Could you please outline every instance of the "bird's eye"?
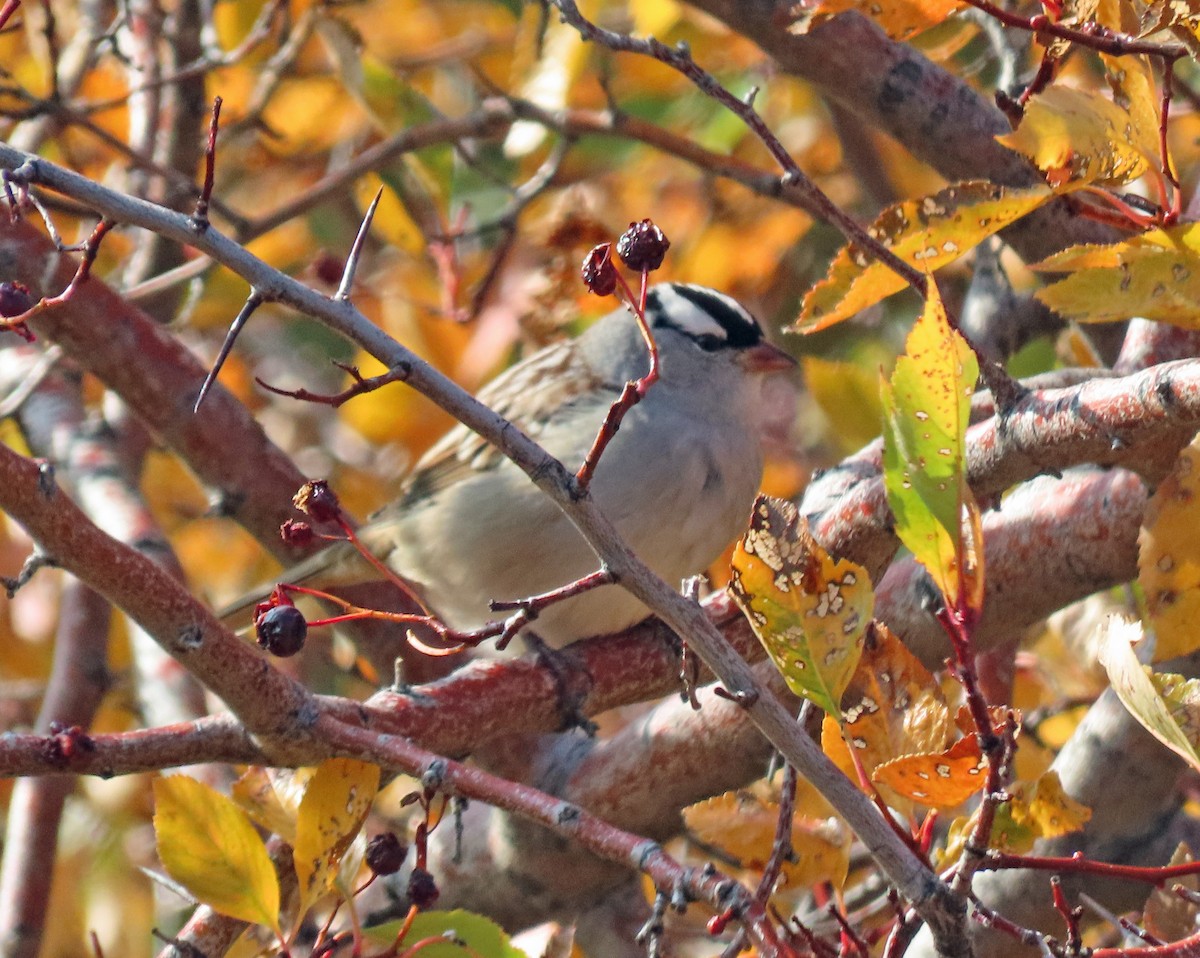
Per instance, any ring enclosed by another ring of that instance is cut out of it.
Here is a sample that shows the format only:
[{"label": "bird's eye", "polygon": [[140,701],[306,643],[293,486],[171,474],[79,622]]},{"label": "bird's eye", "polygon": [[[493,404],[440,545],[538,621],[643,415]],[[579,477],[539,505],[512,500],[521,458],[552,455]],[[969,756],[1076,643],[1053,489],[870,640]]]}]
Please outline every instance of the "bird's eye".
[{"label": "bird's eye", "polygon": [[701,334],[693,337],[698,346],[703,350],[711,352],[722,348],[728,345],[728,340],[723,337],[711,334]]}]

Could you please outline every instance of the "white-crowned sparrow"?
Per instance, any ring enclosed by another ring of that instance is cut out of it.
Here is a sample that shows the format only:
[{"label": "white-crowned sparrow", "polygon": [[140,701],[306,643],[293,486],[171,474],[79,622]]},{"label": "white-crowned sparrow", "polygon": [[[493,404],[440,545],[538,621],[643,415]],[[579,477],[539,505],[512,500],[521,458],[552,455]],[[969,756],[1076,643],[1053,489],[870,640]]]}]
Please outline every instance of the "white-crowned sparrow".
[{"label": "white-crowned sparrow", "polygon": [[[650,288],[645,312],[660,352],[661,378],[628,414],[600,460],[590,487],[596,502],[631,547],[657,574],[673,584],[704,569],[744,529],[761,477],[760,400],[765,373],[790,367],[795,361],[767,341],[753,316],[732,298],[706,287],[671,283]],[[413,585],[431,609],[452,627],[471,630],[497,618],[488,600],[510,600],[550,591],[596,570],[599,561],[572,523],[512,462],[466,427],[459,425],[428,451],[408,478],[397,501],[377,512],[358,533],[371,552]],[[513,422],[573,471],[583,461],[609,408],[627,382],[647,373],[648,353],[631,310],[622,307],[599,320],[578,338],[551,345],[504,372],[480,391],[479,399]],[[559,647],[580,638],[623,630],[646,616],[646,607],[618,585],[608,585],[547,608],[530,627],[548,646]],[[349,544],[332,547],[282,575],[280,581],[324,588],[380,578]]]}]

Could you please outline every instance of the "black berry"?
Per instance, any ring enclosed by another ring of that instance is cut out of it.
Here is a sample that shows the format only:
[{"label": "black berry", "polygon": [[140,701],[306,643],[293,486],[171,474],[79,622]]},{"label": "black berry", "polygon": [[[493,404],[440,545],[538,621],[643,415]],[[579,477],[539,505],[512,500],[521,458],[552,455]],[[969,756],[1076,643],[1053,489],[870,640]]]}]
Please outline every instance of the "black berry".
[{"label": "black berry", "polygon": [[20,315],[26,312],[34,306],[34,301],[29,289],[24,284],[17,282],[2,282],[0,286],[0,317],[6,318]]},{"label": "black berry", "polygon": [[297,654],[303,647],[307,632],[307,623],[302,613],[294,606],[280,605],[269,609],[256,620],[256,632],[258,645],[271,654],[280,657],[287,657]]},{"label": "black berry", "polygon": [[410,875],[407,892],[410,903],[421,909],[426,909],[435,904],[440,894],[433,877],[428,871],[418,868],[414,868]]},{"label": "black berry", "polygon": [[325,480],[314,480],[304,484],[293,498],[293,502],[296,508],[317,522],[336,522],[340,516],[340,502]]},{"label": "black berry", "polygon": [[638,223],[632,223],[617,241],[616,248],[618,256],[630,269],[641,271],[656,271],[662,263],[670,243],[661,230],[650,219],[645,219]]},{"label": "black berry", "polygon": [[366,865],[376,874],[381,875],[393,874],[400,869],[407,855],[408,849],[393,832],[386,832],[374,836],[367,844],[365,856]]}]

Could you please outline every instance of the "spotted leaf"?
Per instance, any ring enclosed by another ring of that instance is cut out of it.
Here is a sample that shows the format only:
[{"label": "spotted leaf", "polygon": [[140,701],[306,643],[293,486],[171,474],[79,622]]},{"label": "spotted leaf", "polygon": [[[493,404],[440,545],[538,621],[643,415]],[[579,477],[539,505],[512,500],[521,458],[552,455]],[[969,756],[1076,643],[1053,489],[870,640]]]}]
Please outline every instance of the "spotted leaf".
[{"label": "spotted leaf", "polygon": [[[902,260],[930,273],[962,256],[986,238],[1045,203],[1053,194],[1045,185],[1016,190],[981,181],[961,183],[930,196],[893,205],[882,212],[868,231]],[[805,298],[800,315],[793,330],[809,333],[835,325],[909,285],[895,271],[870,257],[852,243],[838,252],[826,278],[812,288]]]},{"label": "spotted leaf", "polygon": [[297,815],[294,860],[301,893],[300,915],[331,887],[343,856],[360,830],[373,801],[379,784],[379,767],[347,757],[323,761],[309,781]]},{"label": "spotted leaf", "polygon": [[986,758],[982,755],[976,736],[968,735],[958,740],[947,749],[939,753],[902,756],[878,767],[872,777],[874,781],[919,804],[937,808],[952,808],[960,804],[984,786],[986,779]]},{"label": "spotted leaf", "polygon": [[1191,329],[1200,328],[1200,224],[1190,223],[1166,229],[1155,229],[1110,246],[1085,245],[1070,248],[1035,265],[1036,270],[1070,275],[1037,291],[1037,298],[1063,317],[1083,322],[1103,322],[1124,321],[1135,315]]},{"label": "spotted leaf", "polygon": [[[858,766],[869,776],[879,766],[900,755],[941,752],[947,746],[954,724],[944,697],[936,680],[893,633],[880,623],[873,623],[865,635],[864,650],[856,671],[843,695],[841,720],[829,714],[825,718],[822,731],[822,748],[851,780],[859,780]],[[889,791],[884,797],[893,806],[901,796]]]},{"label": "spotted leaf", "polygon": [[864,631],[873,613],[874,595],[867,571],[850,561],[834,559],[815,540],[791,503],[761,495],[755,503],[750,528],[734,551],[731,590],[736,601],[792,691],[815,702],[828,713],[840,716],[840,699],[859,661]]}]

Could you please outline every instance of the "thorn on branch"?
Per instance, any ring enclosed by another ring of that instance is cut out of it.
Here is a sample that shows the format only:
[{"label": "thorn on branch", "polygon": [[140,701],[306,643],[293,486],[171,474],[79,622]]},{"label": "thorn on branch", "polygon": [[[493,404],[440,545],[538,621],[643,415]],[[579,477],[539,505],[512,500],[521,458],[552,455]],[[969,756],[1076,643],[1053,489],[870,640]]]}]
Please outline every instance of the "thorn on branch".
[{"label": "thorn on branch", "polygon": [[14,577],[0,576],[0,583],[4,588],[9,599],[13,599],[18,591],[33,578],[38,571],[43,568],[57,568],[59,564],[58,560],[42,553],[34,552],[25,560],[19,573]]},{"label": "thorn on branch", "polygon": [[355,274],[358,267],[365,241],[383,193],[383,187],[380,187],[365,214],[346,261],[339,286],[333,298],[337,301],[345,302],[349,300]]},{"label": "thorn on branch", "polygon": [[204,182],[191,219],[192,228],[198,233],[204,232],[209,226],[208,213],[215,178],[215,157],[220,111],[223,100],[219,95],[214,98],[205,154],[205,173]]},{"label": "thorn on branch", "polygon": [[253,287],[246,301],[232,323],[214,363],[202,384],[192,411],[197,412],[216,380],[220,371],[229,355],[238,336],[255,310],[265,302],[265,297]]},{"label": "thorn on branch", "polygon": [[734,703],[743,708],[747,709],[753,706],[757,701],[759,696],[757,692],[753,690],[744,690],[730,691],[721,686],[716,686],[713,693],[718,697]]}]

